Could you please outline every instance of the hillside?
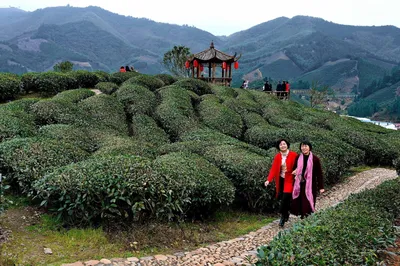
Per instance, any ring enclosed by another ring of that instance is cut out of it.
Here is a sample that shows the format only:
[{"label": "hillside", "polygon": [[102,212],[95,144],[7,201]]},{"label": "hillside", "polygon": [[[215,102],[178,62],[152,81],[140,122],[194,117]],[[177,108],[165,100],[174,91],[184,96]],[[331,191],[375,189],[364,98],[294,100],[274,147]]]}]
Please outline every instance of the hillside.
[{"label": "hillside", "polygon": [[[27,13],[17,9],[4,9],[0,11],[7,15],[7,19],[0,20],[0,70],[21,73],[27,71],[40,71],[51,69],[54,64],[62,60],[70,60],[89,69],[100,69],[113,72],[118,65],[132,64],[143,73],[154,74],[164,71],[161,63],[163,54],[175,45],[183,45],[189,47],[192,53],[196,53],[208,48],[211,41],[214,41],[215,48],[231,54],[241,53],[240,68],[234,72],[233,85],[239,86],[243,78],[251,76],[253,81],[261,80],[266,77],[271,78],[276,81],[281,79],[293,81],[304,79],[315,79],[325,82],[339,91],[347,91],[352,90],[360,92],[376,77],[387,71],[400,62],[400,29],[392,26],[376,27],[366,27],[342,25],[326,21],[320,18],[297,16],[292,18],[282,17],[256,25],[248,30],[235,33],[229,36],[219,37],[198,28],[157,22],[147,19],[122,16],[97,7],[78,8],[67,6],[41,9]],[[346,63],[335,64],[334,72],[340,74],[335,81],[335,76],[325,77],[326,73],[330,71],[326,66],[335,62],[344,62],[349,60],[354,64],[353,68]],[[36,52],[27,51],[21,43],[29,42]],[[81,27],[89,32],[89,36],[82,36]],[[54,39],[57,31],[67,33]]]}]

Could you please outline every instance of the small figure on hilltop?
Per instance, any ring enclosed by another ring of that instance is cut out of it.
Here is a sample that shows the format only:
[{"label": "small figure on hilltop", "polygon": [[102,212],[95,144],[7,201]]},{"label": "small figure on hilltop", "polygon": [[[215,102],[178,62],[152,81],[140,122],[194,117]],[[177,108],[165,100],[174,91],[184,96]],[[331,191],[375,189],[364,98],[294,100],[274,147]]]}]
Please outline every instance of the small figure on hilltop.
[{"label": "small figure on hilltop", "polygon": [[245,81],[243,81],[241,86],[239,87],[241,88],[245,88]]},{"label": "small figure on hilltop", "polygon": [[127,64],[125,67],[126,72],[131,72],[130,68]]},{"label": "small figure on hilltop", "polygon": [[300,145],[301,154],[297,156],[296,162],[294,168],[293,174],[296,175],[292,194],[293,200],[291,207],[291,211],[293,215],[301,216],[302,219],[308,216],[315,211],[315,205],[318,192],[321,194],[325,192],[324,188],[322,166],[319,158],[312,153],[312,144],[308,141],[302,141]]},{"label": "small figure on hilltop", "polygon": [[130,68],[131,73],[132,72],[137,72],[132,65]]},{"label": "small figure on hilltop", "polygon": [[125,67],[123,66],[121,66],[119,72],[125,73],[126,71]]},{"label": "small figure on hilltop", "polygon": [[281,218],[279,224],[282,228],[289,218],[290,205],[292,198],[294,179],[293,171],[297,156],[297,153],[289,150],[290,144],[286,139],[282,139],[277,142],[276,147],[278,151],[274,158],[269,174],[265,183],[266,188],[274,179],[276,190],[276,196],[280,202],[280,208]]}]

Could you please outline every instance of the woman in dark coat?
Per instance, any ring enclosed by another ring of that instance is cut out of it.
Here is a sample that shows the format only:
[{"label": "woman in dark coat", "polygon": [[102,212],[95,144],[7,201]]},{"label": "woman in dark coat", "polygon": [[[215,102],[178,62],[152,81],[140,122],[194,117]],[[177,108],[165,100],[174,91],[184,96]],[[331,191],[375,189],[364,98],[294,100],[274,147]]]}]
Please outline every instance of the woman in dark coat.
[{"label": "woman in dark coat", "polygon": [[320,159],[311,152],[312,148],[311,142],[303,141],[300,145],[301,154],[297,158],[295,166],[295,171],[292,172],[296,174],[292,196],[293,200],[291,206],[291,213],[300,217],[303,218],[315,212],[315,206],[317,194],[324,192],[323,175]]},{"label": "woman in dark coat", "polygon": [[270,182],[275,181],[276,192],[276,196],[280,201],[280,209],[281,217],[279,225],[283,227],[285,222],[288,221],[289,217],[290,205],[292,197],[293,185],[294,181],[294,177],[292,173],[295,168],[293,167],[295,163],[297,157],[297,153],[289,150],[290,144],[287,140],[282,139],[277,142],[276,148],[279,152],[275,155],[270,172],[265,183],[265,186],[268,186]]}]

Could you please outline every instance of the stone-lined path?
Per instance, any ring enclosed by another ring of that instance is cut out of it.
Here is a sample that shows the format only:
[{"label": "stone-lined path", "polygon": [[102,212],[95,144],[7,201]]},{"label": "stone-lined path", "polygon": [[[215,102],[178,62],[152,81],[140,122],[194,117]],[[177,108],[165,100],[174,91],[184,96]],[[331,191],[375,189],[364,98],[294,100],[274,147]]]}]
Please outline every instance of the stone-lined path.
[{"label": "stone-lined path", "polygon": [[[115,265],[124,266],[128,265],[137,266],[162,266],[167,265],[194,266],[215,265],[213,266],[236,265],[250,265],[255,261],[257,248],[270,242],[274,237],[281,230],[278,225],[279,219],[256,231],[234,239],[217,243],[188,252],[182,252],[169,255],[157,255],[149,257],[135,258],[121,258],[94,260],[69,264],[63,264],[63,266],[108,266]],[[365,189],[370,189],[375,187],[385,181],[393,179],[397,177],[396,171],[382,168],[376,168],[371,170],[365,171],[349,178],[343,183],[339,184],[328,190],[320,197],[317,200],[317,211],[333,206],[343,201],[351,194],[360,192]],[[284,227],[289,228],[298,218],[291,215],[290,220]]]}]

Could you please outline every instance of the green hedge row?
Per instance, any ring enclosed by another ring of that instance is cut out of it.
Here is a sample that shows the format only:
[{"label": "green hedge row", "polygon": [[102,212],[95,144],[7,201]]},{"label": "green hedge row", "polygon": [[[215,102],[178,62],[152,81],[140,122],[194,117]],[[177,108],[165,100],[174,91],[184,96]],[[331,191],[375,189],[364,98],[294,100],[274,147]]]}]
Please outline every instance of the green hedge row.
[{"label": "green hedge row", "polygon": [[163,129],[158,126],[154,119],[148,116],[144,115],[137,115],[132,117],[132,135],[135,140],[151,143],[155,146],[161,146],[165,144],[170,143],[168,136]]},{"label": "green hedge row", "polygon": [[375,265],[379,264],[378,250],[384,249],[390,245],[394,244],[395,237],[394,220],[400,216],[400,180],[396,179],[382,184],[375,189],[366,191],[352,196],[342,204],[311,216],[304,220],[297,223],[291,229],[280,232],[268,246],[263,246],[258,249],[258,266],[265,265]]},{"label": "green hedge row", "polygon": [[204,214],[211,214],[220,207],[231,203],[233,199],[234,189],[229,180],[214,166],[199,156],[191,154],[177,153],[159,157],[153,162],[137,156],[112,156],[100,157],[59,168],[36,182],[34,186],[38,198],[42,200],[42,204],[48,206],[59,214],[66,221],[73,224],[84,224],[113,219],[129,221],[156,218],[160,220],[179,220],[186,217]]},{"label": "green hedge row", "polygon": [[142,114],[153,115],[157,102],[155,94],[151,91],[145,87],[141,85],[135,84],[124,83],[114,94],[119,102],[121,102],[124,106],[125,110],[128,115],[133,116],[138,114]]},{"label": "green hedge row", "polygon": [[14,74],[6,73],[0,73],[0,99],[1,101],[15,98],[20,92],[21,88],[20,87],[21,80],[19,76]]}]

